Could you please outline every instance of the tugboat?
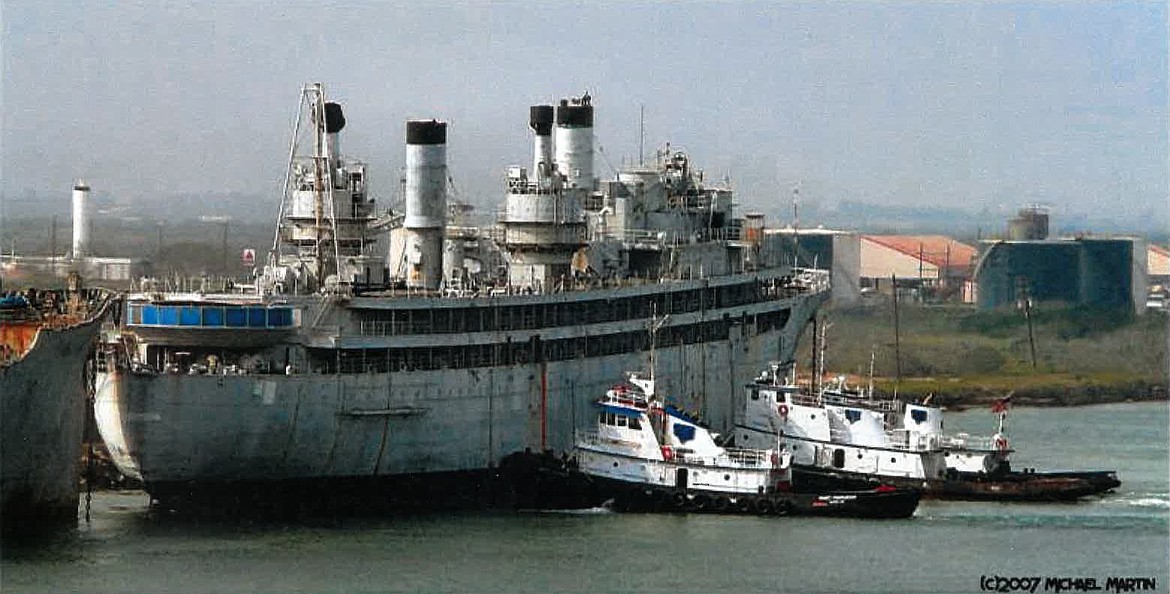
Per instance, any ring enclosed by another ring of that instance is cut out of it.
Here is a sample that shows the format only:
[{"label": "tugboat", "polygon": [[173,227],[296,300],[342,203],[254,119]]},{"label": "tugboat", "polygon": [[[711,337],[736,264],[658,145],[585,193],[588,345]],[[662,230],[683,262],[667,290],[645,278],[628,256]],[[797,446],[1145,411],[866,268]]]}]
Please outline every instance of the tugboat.
[{"label": "tugboat", "polygon": [[920,490],[881,485],[864,491],[798,492],[792,489],[791,454],[778,439],[769,449],[727,448],[716,444],[716,436],[690,415],[655,398],[653,377],[630,372],[627,383],[612,387],[595,404],[598,410],[596,429],[577,433],[574,455],[575,471],[589,478],[602,496],[611,498],[616,509],[643,511],[680,511],[790,515],[815,515],[866,518],[903,518],[912,516],[920,498]]},{"label": "tugboat", "polygon": [[793,481],[806,489],[853,489],[882,484],[922,488],[927,498],[970,500],[1022,501],[1068,501],[1107,492],[1121,485],[1113,471],[1061,472],[1012,471],[1009,460],[1012,450],[1003,427],[1011,397],[1000,399],[992,409],[999,415],[998,431],[990,437],[943,433],[943,410],[925,403],[909,403],[894,399],[875,398],[873,392],[850,389],[841,379],[812,396],[801,389],[777,364],[748,386],[748,397],[744,400],[743,416],[736,429],[737,444],[750,445],[781,437],[793,452]]},{"label": "tugboat", "polygon": [[1022,471],[1013,470],[1009,458],[1013,452],[1005,428],[1011,398],[1011,393],[992,404],[992,412],[997,415],[997,430],[992,436],[974,436],[964,433],[951,434],[943,433],[942,408],[929,406],[929,401],[922,403],[906,403],[900,426],[909,431],[915,425],[923,425],[922,432],[937,437],[947,464],[946,478],[935,497],[947,499],[996,500],[1005,501],[1067,501],[1109,492],[1121,485],[1114,470],[1074,471],[1036,471],[1033,467]]},{"label": "tugboat", "polygon": [[794,479],[803,490],[852,489],[886,484],[931,491],[946,475],[945,459],[937,437],[920,431],[887,430],[886,415],[895,413],[895,402],[873,402],[864,407],[835,400],[828,389],[816,394],[808,394],[778,364],[774,364],[747,388],[747,396],[743,399],[742,416],[735,433],[736,444],[747,447],[781,438],[792,451]]}]

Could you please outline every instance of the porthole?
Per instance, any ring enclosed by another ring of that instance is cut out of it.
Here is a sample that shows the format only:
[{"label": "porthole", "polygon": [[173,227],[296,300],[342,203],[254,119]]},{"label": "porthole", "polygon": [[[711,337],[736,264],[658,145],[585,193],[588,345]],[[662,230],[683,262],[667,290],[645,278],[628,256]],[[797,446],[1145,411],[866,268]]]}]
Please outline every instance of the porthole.
[{"label": "porthole", "polygon": [[612,463],[613,467],[615,467],[615,468],[619,466],[619,463],[615,461],[615,462]]},{"label": "porthole", "polygon": [[724,476],[724,480],[727,481],[729,481],[731,477],[730,476],[729,474],[725,474]]},{"label": "porthole", "polygon": [[897,461],[895,457],[891,457],[891,463],[896,463]]}]

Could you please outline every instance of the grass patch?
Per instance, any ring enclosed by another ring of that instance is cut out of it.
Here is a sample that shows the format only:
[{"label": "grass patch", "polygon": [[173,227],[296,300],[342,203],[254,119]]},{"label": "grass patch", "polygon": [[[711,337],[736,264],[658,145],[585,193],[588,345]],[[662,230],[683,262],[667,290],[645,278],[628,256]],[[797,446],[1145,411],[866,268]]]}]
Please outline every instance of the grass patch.
[{"label": "grass patch", "polygon": [[[1165,383],[1168,371],[1167,346],[1170,334],[1166,316],[1153,312],[1140,316],[1082,308],[1041,307],[1034,310],[1033,320],[1036,360],[1034,369],[1026,322],[1019,311],[981,311],[970,307],[902,305],[899,312],[901,376],[907,386],[930,377],[936,381],[985,386],[1009,386],[1031,381],[1060,385],[1137,380]],[[872,356],[875,377],[891,378],[898,374],[892,309],[888,305],[868,308],[832,309],[826,311],[827,332],[826,371],[868,376]],[[802,366],[811,363],[811,331],[806,331],[799,353]]]}]

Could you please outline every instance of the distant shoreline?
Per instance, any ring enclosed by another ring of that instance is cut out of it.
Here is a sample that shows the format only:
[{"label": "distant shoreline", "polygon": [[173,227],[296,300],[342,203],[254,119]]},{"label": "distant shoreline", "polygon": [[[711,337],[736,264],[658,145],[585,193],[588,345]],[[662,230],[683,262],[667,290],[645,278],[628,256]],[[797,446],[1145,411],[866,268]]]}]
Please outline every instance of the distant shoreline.
[{"label": "distant shoreline", "polygon": [[[1079,406],[1122,402],[1153,401],[1167,400],[1168,387],[1165,381],[1134,379],[1111,381],[1091,380],[1070,384],[1054,378],[1052,384],[1036,383],[1045,376],[1034,376],[1020,379],[1028,384],[1012,387],[1008,378],[1008,386],[990,385],[974,385],[968,380],[964,380],[961,387],[941,387],[938,381],[907,380],[899,387],[899,397],[904,400],[920,400],[933,393],[931,403],[953,411],[959,411],[969,408],[989,407],[997,399],[1012,393],[1012,404],[1017,406],[1058,407]],[[885,386],[888,391],[892,388],[892,381]]]}]

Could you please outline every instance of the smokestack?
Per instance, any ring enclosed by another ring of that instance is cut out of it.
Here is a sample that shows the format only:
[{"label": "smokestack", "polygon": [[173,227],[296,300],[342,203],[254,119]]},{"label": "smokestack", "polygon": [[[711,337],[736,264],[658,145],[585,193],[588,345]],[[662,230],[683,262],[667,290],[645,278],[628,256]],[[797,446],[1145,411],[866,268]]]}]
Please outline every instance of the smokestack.
[{"label": "smokestack", "polygon": [[90,187],[81,179],[73,186],[72,199],[72,221],[73,225],[72,246],[72,258],[78,260],[89,256],[90,226],[88,215]]},{"label": "smokestack", "polygon": [[562,100],[556,111],[555,149],[557,166],[561,173],[566,176],[566,185],[571,188],[575,187],[590,191],[593,184],[593,109],[590,96],[586,94],[581,97]]},{"label": "smokestack", "polygon": [[403,225],[407,230],[406,258],[410,266],[407,285],[415,288],[438,289],[442,279],[443,238],[447,206],[446,199],[447,168],[446,159],[446,123],[433,120],[413,120],[407,122],[406,183],[406,211]]},{"label": "smokestack", "polygon": [[[533,178],[539,179],[540,177],[549,175],[554,162],[553,157],[552,128],[554,121],[554,108],[550,105],[535,105],[530,107],[530,126],[535,133],[534,146]],[[541,168],[542,162],[544,167],[543,172]]]}]

